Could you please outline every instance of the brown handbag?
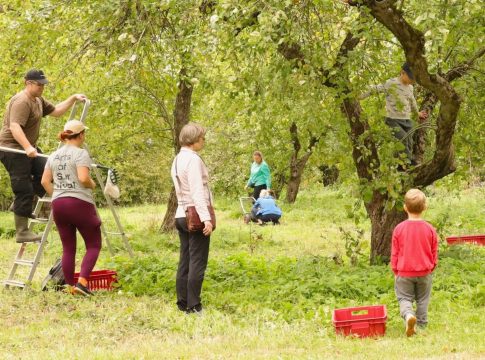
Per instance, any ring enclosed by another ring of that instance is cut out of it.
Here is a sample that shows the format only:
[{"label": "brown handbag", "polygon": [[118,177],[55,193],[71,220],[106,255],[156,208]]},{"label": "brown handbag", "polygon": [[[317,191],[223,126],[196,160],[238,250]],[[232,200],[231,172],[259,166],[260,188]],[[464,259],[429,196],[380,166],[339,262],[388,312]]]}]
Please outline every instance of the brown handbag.
[{"label": "brown handbag", "polygon": [[[195,206],[188,206],[185,211],[187,227],[189,232],[198,232],[204,229],[205,225],[200,219],[199,215],[196,210]],[[213,229],[213,232],[216,228],[216,220],[214,208],[211,204],[207,206],[210,216]],[[180,179],[178,175],[177,164],[177,158],[175,161],[175,174],[180,188],[181,190],[181,183]],[[211,193],[209,188],[210,203],[212,204]]]},{"label": "brown handbag", "polygon": [[[188,206],[185,212],[186,216],[187,227],[189,232],[195,232],[204,230],[205,225],[200,219],[199,215],[196,210],[195,206]],[[216,219],[214,209],[212,205],[207,206],[211,219],[212,226],[214,231],[216,228]]]}]

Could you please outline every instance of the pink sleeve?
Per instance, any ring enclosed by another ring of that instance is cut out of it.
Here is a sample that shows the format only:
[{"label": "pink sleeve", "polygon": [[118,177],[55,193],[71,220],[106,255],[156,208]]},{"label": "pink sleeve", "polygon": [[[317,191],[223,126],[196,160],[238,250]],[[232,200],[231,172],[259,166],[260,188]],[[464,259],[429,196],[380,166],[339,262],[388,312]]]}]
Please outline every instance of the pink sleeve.
[{"label": "pink sleeve", "polygon": [[190,194],[194,204],[197,212],[202,222],[211,220],[211,216],[208,210],[208,203],[206,199],[204,186],[203,181],[203,171],[204,163],[198,158],[191,160],[191,162],[187,170],[188,174],[188,182]]},{"label": "pink sleeve", "polygon": [[396,229],[394,229],[392,237],[391,250],[391,268],[395,275],[397,275],[398,269],[397,271],[399,249],[399,245],[398,238],[396,233]]}]

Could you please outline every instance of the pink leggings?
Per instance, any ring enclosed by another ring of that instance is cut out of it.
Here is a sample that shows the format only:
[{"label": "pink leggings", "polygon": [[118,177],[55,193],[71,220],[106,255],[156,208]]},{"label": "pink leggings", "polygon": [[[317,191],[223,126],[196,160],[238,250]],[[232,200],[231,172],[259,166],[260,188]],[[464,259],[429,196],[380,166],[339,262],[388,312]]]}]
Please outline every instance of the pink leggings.
[{"label": "pink leggings", "polygon": [[52,203],[53,217],[59,232],[63,248],[62,267],[66,283],[70,285],[74,285],[75,260],[76,250],[76,229],[79,231],[84,240],[86,248],[86,252],[81,265],[80,277],[88,278],[96,263],[101,249],[101,230],[100,232],[101,221],[97,215],[95,206],[88,202],[72,197],[63,197],[55,199]]}]

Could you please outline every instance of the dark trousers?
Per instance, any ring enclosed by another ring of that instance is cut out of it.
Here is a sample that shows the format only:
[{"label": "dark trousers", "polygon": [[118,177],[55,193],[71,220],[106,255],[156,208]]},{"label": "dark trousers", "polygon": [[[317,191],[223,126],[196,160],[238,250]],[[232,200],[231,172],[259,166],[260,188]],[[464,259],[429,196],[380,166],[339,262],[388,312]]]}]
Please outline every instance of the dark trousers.
[{"label": "dark trousers", "polygon": [[265,223],[268,222],[272,222],[275,224],[279,224],[279,220],[281,217],[281,215],[271,214],[267,214],[265,215],[258,215],[257,218],[258,219]]},{"label": "dark trousers", "polygon": [[281,215],[272,214],[260,215],[257,214],[258,210],[259,209],[253,208],[251,211],[250,217],[251,221],[256,222],[260,220],[265,223],[268,222],[272,222],[275,224],[279,224],[279,220],[281,217]]},{"label": "dark trousers", "polygon": [[210,236],[204,236],[202,232],[189,232],[187,228],[186,218],[176,218],[176,227],[179,233],[180,243],[180,257],[176,280],[177,304],[180,310],[190,309],[201,304],[201,300],[200,296],[205,272],[207,266],[210,240]]},{"label": "dark trousers", "polygon": [[45,195],[45,190],[41,184],[41,180],[47,159],[39,157],[34,158],[30,158],[23,154],[12,153],[8,152],[0,151],[0,159],[9,174],[11,183],[12,190],[15,196],[13,208],[14,213],[20,216],[27,217],[31,217],[34,195],[41,197]]},{"label": "dark trousers", "polygon": [[405,148],[405,152],[407,156],[410,161],[414,158],[412,156],[413,146],[413,138],[411,134],[407,135],[412,130],[413,125],[410,119],[394,119],[385,117],[385,122],[392,130],[393,134],[397,139],[401,140]]},{"label": "dark trousers", "polygon": [[253,193],[253,197],[255,200],[259,199],[261,191],[264,189],[268,189],[267,188],[266,184],[262,184],[264,185],[259,185],[254,187]]},{"label": "dark trousers", "polygon": [[86,248],[86,253],[82,261],[81,266],[80,277],[87,279],[91,273],[97,261],[101,248],[101,221],[97,215],[95,205],[76,198],[68,197],[61,197],[52,202],[53,217],[59,232],[63,248],[62,267],[66,283],[70,285],[74,285],[75,260],[76,250],[76,230],[79,231],[84,240]]}]

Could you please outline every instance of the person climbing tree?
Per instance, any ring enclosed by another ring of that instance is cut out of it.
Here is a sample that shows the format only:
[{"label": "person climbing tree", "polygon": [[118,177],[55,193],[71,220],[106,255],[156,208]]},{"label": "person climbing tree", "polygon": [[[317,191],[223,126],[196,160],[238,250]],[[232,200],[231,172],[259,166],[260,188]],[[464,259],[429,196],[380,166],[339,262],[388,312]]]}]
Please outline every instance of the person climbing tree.
[{"label": "person climbing tree", "polygon": [[371,86],[368,91],[362,94],[358,99],[364,99],[374,93],[380,93],[382,92],[386,94],[386,115],[385,122],[392,130],[395,137],[403,142],[405,148],[405,152],[412,166],[416,164],[412,156],[413,142],[411,134],[409,133],[413,126],[411,119],[412,112],[416,113],[420,119],[425,119],[429,116],[426,111],[419,111],[415,98],[412,85],[415,81],[413,73],[408,63],[403,63],[399,77],[389,79],[383,84]]}]

